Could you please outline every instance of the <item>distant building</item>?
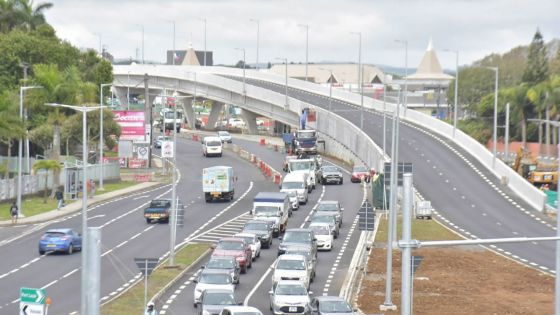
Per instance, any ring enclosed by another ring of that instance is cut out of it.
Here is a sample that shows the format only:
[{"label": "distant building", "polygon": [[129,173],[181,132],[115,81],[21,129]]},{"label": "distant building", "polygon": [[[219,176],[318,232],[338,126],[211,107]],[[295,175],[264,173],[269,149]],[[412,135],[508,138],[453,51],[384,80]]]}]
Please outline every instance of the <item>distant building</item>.
[{"label": "distant building", "polygon": [[[213,51],[198,51],[193,49],[191,43],[189,43],[189,48],[186,50],[168,50],[167,53],[166,65],[204,65],[204,57],[206,53],[206,66],[213,66]],[[175,61],[172,60],[175,59]]]}]

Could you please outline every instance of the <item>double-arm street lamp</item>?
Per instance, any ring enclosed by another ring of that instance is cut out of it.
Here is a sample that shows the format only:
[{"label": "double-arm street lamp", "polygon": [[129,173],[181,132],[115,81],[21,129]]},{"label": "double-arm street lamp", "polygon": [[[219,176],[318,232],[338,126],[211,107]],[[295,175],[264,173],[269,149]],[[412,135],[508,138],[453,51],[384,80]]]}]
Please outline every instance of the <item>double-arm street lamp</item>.
[{"label": "double-arm street lamp", "polygon": [[89,245],[87,239],[87,188],[87,179],[88,181],[87,172],[88,149],[87,140],[87,113],[96,110],[102,109],[105,106],[94,106],[90,107],[85,105],[80,106],[74,105],[69,105],[54,103],[46,103],[47,106],[68,108],[82,112],[83,118],[82,122],[83,126],[82,131],[83,132],[82,139],[82,156],[83,154],[82,171],[82,233],[81,282],[81,310],[80,314],[88,314],[87,311],[91,306],[87,306],[87,274],[88,270],[87,266]]},{"label": "double-arm street lamp", "polygon": [[498,92],[498,80],[499,72],[498,67],[486,67],[486,68],[494,71],[495,73],[495,88],[494,107],[493,128],[493,154],[492,167],[494,170],[495,166],[497,151],[497,114]]},{"label": "double-arm street lamp", "polygon": [[100,173],[99,186],[99,190],[104,190],[104,175],[103,171],[104,165],[103,167],[104,161],[103,162],[104,145],[104,137],[103,122],[104,116],[103,107],[103,91],[104,87],[111,86],[112,86],[112,83],[103,83],[105,84],[100,84],[100,132],[99,153]]},{"label": "double-arm street lamp", "polygon": [[363,111],[364,107],[363,102],[363,70],[361,58],[362,46],[362,33],[360,32],[351,32],[351,34],[356,35],[359,37],[359,41],[358,62],[358,83],[360,88],[361,100],[360,124],[360,130],[363,130]]},{"label": "double-arm street lamp", "polygon": [[246,65],[246,50],[243,48],[235,48],[235,50],[238,50],[243,52],[243,95],[246,96],[246,77],[245,73]]}]

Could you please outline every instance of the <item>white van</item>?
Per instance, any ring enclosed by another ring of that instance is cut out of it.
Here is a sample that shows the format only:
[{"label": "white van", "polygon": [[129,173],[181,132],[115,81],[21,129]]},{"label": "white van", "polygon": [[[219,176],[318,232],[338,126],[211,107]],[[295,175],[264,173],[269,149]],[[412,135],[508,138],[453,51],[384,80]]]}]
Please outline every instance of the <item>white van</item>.
[{"label": "white van", "polygon": [[300,204],[307,204],[310,187],[308,187],[308,173],[294,172],[293,173],[289,173],[285,175],[281,185],[280,186],[280,191],[287,193],[290,191],[295,191],[297,195],[298,200]]},{"label": "white van", "polygon": [[222,142],[220,138],[218,137],[205,137],[203,141],[203,155],[207,157],[210,156],[222,156]]}]

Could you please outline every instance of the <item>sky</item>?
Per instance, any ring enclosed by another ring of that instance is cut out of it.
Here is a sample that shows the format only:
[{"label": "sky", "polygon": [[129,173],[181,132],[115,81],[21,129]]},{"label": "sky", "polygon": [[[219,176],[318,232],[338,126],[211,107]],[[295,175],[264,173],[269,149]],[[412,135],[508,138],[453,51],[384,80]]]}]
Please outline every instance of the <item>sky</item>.
[{"label": "sky", "polygon": [[144,31],[144,60],[164,62],[166,51],[173,48],[173,20],[175,24],[175,49],[186,49],[190,41],[196,50],[204,50],[204,18],[206,22],[206,48],[214,52],[214,64],[234,64],[243,58],[243,53],[235,48],[245,49],[247,64],[256,62],[257,40],[257,23],[251,20],[259,20],[259,62],[279,62],[274,58],[287,58],[291,62],[306,62],[306,29],[305,25],[309,25],[308,62],[358,62],[359,32],[362,38],[362,61],[366,63],[403,67],[405,63],[405,45],[395,40],[408,41],[408,66],[414,68],[418,65],[431,37],[442,66],[447,69],[455,69],[455,55],[443,49],[459,50],[459,65],[468,64],[493,52],[504,53],[516,46],[529,44],[538,27],[547,42],[554,38],[560,38],[560,1],[556,0],[313,0],[121,0],[51,0],[55,5],[45,12],[47,20],[55,29],[59,37],[78,47],[99,49],[99,41],[116,58],[142,57],[142,27]]}]

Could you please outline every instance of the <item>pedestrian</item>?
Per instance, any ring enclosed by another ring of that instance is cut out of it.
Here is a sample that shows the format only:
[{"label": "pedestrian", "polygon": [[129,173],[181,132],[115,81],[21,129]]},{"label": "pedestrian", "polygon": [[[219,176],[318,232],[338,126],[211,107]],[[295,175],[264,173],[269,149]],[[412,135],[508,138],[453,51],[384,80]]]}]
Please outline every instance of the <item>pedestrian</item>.
[{"label": "pedestrian", "polygon": [[144,315],[158,315],[158,313],[153,302],[150,301],[147,305],[146,311],[145,311]]},{"label": "pedestrian", "polygon": [[61,207],[65,206],[64,203],[64,199],[63,192],[59,189],[58,189],[55,194],[55,197],[57,201],[57,210],[60,210]]},{"label": "pedestrian", "polygon": [[12,224],[17,224],[17,222],[19,211],[18,207],[15,201],[14,201],[11,206],[10,209],[11,220]]}]

